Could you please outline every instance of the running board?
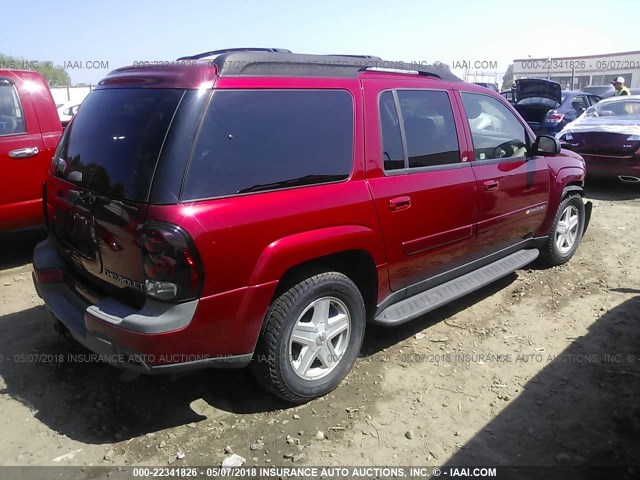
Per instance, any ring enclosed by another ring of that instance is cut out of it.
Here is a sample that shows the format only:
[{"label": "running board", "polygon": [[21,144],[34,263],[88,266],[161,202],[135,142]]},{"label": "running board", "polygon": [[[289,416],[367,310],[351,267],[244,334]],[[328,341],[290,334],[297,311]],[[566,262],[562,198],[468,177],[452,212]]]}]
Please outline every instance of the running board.
[{"label": "running board", "polygon": [[530,263],[538,257],[540,251],[536,249],[527,249],[519,251],[490,264],[452,280],[403,300],[388,307],[373,319],[372,323],[388,326],[393,326],[407,322],[489,284],[521,268]]}]

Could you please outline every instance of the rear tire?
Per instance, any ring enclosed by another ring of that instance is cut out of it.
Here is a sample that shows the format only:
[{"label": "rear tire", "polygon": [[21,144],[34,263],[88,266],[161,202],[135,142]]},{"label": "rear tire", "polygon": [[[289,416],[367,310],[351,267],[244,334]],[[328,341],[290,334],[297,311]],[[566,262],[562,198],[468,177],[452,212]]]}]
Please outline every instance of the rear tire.
[{"label": "rear tire", "polygon": [[364,337],[366,318],[364,301],[358,288],[349,278],[339,272],[327,272],[312,276],[298,283],[276,298],[269,309],[262,332],[257,345],[252,364],[252,370],[259,383],[280,398],[293,403],[301,403],[326,394],[336,388],[355,363]]},{"label": "rear tire", "polygon": [[585,207],[582,198],[577,195],[570,195],[561,202],[556,213],[547,242],[541,249],[540,261],[542,265],[548,267],[561,265],[567,262],[575,253],[582,238],[584,232],[585,216]]}]

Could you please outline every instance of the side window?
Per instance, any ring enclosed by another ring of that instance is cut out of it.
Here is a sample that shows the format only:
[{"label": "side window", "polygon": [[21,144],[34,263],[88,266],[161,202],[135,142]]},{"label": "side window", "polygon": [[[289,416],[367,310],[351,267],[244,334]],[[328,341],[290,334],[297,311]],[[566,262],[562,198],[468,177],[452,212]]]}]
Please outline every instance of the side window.
[{"label": "side window", "polygon": [[393,170],[405,168],[404,159],[404,153],[400,125],[397,111],[393,95],[391,91],[384,91],[380,97],[380,115],[382,138],[382,150],[384,170]]},{"label": "side window", "polygon": [[26,129],[23,113],[15,87],[10,83],[0,79],[0,136],[25,133]]},{"label": "side window", "polygon": [[182,193],[183,200],[194,200],[344,180],[351,174],[353,160],[353,101],[349,92],[336,90],[310,91],[297,90],[283,91],[215,91],[196,141]]},{"label": "side window", "polygon": [[406,139],[406,145],[409,164],[409,168],[415,168],[456,163],[460,163],[460,155],[455,123],[448,94],[442,91],[416,90],[398,90],[398,96]]},{"label": "side window", "polygon": [[601,98],[597,96],[593,96],[591,95],[588,97],[591,105],[595,105],[597,103],[601,100]]},{"label": "side window", "polygon": [[525,128],[510,110],[499,101],[490,96],[472,93],[462,93],[463,104],[468,119],[474,146],[475,160],[482,160],[525,157],[527,152],[526,147],[527,144]]},{"label": "side window", "polygon": [[580,95],[575,97],[574,98],[571,103],[571,109],[577,113],[578,115],[582,113],[588,106],[585,96]]}]

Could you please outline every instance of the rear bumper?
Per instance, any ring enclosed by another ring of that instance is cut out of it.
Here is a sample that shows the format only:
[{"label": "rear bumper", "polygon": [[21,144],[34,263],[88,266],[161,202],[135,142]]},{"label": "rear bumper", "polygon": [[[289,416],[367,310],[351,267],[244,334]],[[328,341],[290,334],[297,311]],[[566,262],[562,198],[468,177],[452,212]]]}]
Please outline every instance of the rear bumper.
[{"label": "rear bumper", "polygon": [[[144,373],[164,373],[209,367],[230,368],[244,367],[250,363],[268,301],[263,312],[258,308],[247,308],[247,301],[259,306],[260,300],[270,299],[271,285],[243,289],[180,304],[170,304],[150,300],[139,310],[111,298],[103,298],[92,306],[75,290],[80,288],[56,250],[51,240],[47,239],[36,246],[34,254],[34,283],[38,293],[52,313],[77,341],[96,354],[98,359],[119,367]],[[62,282],[57,275],[47,275],[47,272],[61,272]],[[211,318],[214,311],[218,318]]]},{"label": "rear bumper", "polygon": [[640,157],[635,155],[623,157],[584,154],[579,153],[585,160],[587,171],[587,175],[593,176],[610,177],[617,177],[621,175],[640,177]]}]

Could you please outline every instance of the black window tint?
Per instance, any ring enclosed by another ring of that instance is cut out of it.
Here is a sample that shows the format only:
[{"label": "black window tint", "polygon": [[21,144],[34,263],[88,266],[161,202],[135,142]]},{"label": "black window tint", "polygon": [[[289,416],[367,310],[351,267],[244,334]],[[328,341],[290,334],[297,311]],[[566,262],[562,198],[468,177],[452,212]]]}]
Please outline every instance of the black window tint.
[{"label": "black window tint", "polygon": [[0,80],[0,136],[7,135],[17,134],[26,132],[26,127],[22,110],[18,96],[15,88],[12,84],[5,80]]},{"label": "black window tint", "polygon": [[57,172],[62,178],[100,193],[128,200],[147,201],[158,157],[170,124],[184,90],[162,89],[106,89],[93,91],[84,101],[73,122],[68,128],[56,152],[56,156],[64,160],[67,167]]},{"label": "black window tint", "polygon": [[410,168],[448,164],[460,162],[460,155],[454,119],[448,93],[440,91],[397,91],[398,95],[406,138],[407,150]]},{"label": "black window tint", "polygon": [[475,160],[486,160],[490,159],[526,156],[526,136],[524,127],[510,110],[499,101],[487,95],[468,93],[462,93],[463,103],[471,131],[474,146]]},{"label": "black window tint", "polygon": [[381,94],[380,99],[380,114],[382,137],[382,149],[384,170],[392,170],[405,168],[403,146],[399,121],[396,107],[392,92],[386,91]]},{"label": "black window tint", "polygon": [[344,91],[218,91],[214,93],[195,146],[183,192],[183,199],[191,200],[273,189],[343,180],[348,177],[352,169],[353,131],[353,108],[351,95]]}]

